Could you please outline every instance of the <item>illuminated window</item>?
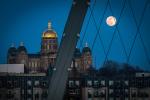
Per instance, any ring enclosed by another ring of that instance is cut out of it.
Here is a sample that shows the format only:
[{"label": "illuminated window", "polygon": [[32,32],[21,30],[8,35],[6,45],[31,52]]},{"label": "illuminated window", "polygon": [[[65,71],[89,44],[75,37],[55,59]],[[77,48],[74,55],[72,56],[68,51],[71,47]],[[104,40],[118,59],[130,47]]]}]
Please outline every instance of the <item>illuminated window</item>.
[{"label": "illuminated window", "polygon": [[77,68],[78,67],[78,63],[76,61],[75,63],[75,67]]},{"label": "illuminated window", "polygon": [[32,67],[34,67],[34,62],[32,60]]},{"label": "illuminated window", "polygon": [[72,60],[71,67],[72,69],[73,66],[73,62]]},{"label": "illuminated window", "polygon": [[32,84],[32,83],[29,79],[27,82],[28,86],[31,86]]},{"label": "illuminated window", "polygon": [[129,83],[128,81],[127,81],[125,81],[125,85],[127,85],[128,87]]},{"label": "illuminated window", "polygon": [[28,94],[31,94],[31,90],[29,88],[27,91]]},{"label": "illuminated window", "polygon": [[75,81],[76,86],[79,86],[79,81]]},{"label": "illuminated window", "polygon": [[105,86],[103,85],[105,85],[105,81],[103,79],[101,82],[101,85]]},{"label": "illuminated window", "polygon": [[114,83],[114,81],[109,81],[109,86],[113,85]]},{"label": "illuminated window", "polygon": [[34,84],[36,86],[40,85],[39,84],[39,81],[35,81]]},{"label": "illuminated window", "polygon": [[37,67],[37,62],[35,62],[35,67]]},{"label": "illuminated window", "polygon": [[113,93],[114,92],[113,89],[109,89],[109,94]]},{"label": "illuminated window", "polygon": [[98,86],[99,84],[100,83],[96,80],[95,82],[94,80],[94,86]]},{"label": "illuminated window", "polygon": [[74,82],[70,80],[69,83],[69,87],[73,87]]},{"label": "illuminated window", "polygon": [[92,86],[92,81],[90,80],[87,81],[87,86]]}]

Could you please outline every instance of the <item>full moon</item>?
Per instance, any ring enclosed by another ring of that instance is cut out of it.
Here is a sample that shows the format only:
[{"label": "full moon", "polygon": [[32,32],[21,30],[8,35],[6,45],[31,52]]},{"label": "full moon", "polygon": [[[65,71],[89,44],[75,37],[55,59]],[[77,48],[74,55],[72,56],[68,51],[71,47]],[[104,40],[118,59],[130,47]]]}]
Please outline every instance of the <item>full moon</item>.
[{"label": "full moon", "polygon": [[113,16],[109,16],[108,18],[107,16],[106,22],[108,26],[112,26],[116,25],[116,18]]}]

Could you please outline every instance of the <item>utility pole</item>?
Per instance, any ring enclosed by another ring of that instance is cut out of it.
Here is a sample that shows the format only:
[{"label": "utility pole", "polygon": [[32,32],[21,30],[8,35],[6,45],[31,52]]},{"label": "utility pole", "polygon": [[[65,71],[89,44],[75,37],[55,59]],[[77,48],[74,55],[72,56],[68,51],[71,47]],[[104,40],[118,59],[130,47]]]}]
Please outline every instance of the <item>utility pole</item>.
[{"label": "utility pole", "polygon": [[56,59],[56,63],[55,66],[56,70],[53,72],[49,86],[48,93],[48,100],[63,100],[64,93],[66,88],[66,85],[68,77],[68,68],[70,67],[72,60],[74,52],[74,51],[76,47],[77,42],[80,35],[80,33],[83,23],[88,7],[90,3],[90,0],[74,0],[68,17],[64,30],[63,36],[61,41],[60,45]]}]

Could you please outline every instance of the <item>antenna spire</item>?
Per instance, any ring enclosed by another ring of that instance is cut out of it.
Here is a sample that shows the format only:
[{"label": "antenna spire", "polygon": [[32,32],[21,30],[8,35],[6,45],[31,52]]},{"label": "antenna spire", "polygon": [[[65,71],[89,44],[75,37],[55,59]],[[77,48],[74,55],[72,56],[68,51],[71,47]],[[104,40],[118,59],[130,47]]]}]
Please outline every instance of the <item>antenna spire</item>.
[{"label": "antenna spire", "polygon": [[48,30],[51,30],[52,28],[51,21],[49,19],[48,24]]}]

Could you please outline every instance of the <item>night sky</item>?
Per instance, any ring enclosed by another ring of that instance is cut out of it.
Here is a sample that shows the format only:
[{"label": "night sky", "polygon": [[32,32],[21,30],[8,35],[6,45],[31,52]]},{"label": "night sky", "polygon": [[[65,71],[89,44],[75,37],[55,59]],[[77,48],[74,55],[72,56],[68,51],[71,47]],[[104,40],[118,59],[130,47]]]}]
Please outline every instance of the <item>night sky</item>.
[{"label": "night sky", "polygon": [[[60,43],[61,38],[67,18],[72,4],[72,0],[0,0],[0,42],[1,46],[0,51],[0,63],[6,63],[7,51],[13,42],[17,48],[22,41],[27,49],[29,53],[36,53],[40,51],[40,47],[42,32],[47,28],[47,24],[48,20],[51,20],[53,29],[57,32],[59,41]],[[107,52],[113,34],[116,27],[111,27],[106,24],[106,18],[111,15],[115,16],[118,21],[123,5],[123,0],[110,0],[111,6],[113,11],[113,15],[108,7],[105,14],[101,25],[100,22],[102,18],[105,7],[106,9],[107,0],[96,0],[96,5],[95,3],[93,14],[95,19],[96,25],[92,17],[90,20],[89,25],[87,29],[86,28],[88,21],[91,12],[88,10],[83,26],[81,33],[80,39],[77,46],[82,50],[86,41],[90,47],[92,47],[94,39],[97,33],[95,25],[100,26],[100,33],[102,40],[104,44],[104,48],[103,50],[102,45],[99,38],[96,39],[94,46],[92,50],[93,58],[93,63],[97,68],[101,67],[101,66],[105,59],[104,49],[105,49]],[[137,30],[137,28],[133,18],[132,13],[128,1],[131,2],[132,7],[138,24],[140,23],[140,18],[142,14],[145,4],[147,0],[127,0],[124,10],[118,23],[117,22],[119,31],[124,43],[128,55]],[[139,29],[144,44],[147,51],[147,55],[145,52],[139,35],[138,34],[133,49],[129,62],[131,65],[138,66],[145,69],[150,70],[150,62],[148,62],[150,58],[150,24],[149,26],[150,20],[150,1],[147,5],[141,25]],[[109,60],[113,60],[122,63],[126,63],[126,56],[118,34],[117,32],[116,32],[108,57]],[[91,9],[94,4],[94,0],[91,0]],[[86,37],[81,42],[84,32]],[[86,32],[85,34],[85,28]]]}]

